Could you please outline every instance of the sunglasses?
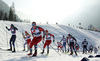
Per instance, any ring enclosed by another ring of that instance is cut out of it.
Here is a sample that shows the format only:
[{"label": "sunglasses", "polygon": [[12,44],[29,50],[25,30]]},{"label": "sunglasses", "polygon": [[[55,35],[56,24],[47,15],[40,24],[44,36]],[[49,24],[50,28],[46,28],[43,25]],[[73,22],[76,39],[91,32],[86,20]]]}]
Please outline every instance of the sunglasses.
[{"label": "sunglasses", "polygon": [[35,24],[32,24],[32,26],[35,26]]}]

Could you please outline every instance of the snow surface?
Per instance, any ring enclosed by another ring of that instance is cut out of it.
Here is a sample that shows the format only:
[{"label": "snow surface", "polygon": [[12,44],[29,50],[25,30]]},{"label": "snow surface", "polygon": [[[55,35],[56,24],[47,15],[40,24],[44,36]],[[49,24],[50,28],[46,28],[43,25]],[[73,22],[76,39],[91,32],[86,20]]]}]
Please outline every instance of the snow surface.
[{"label": "snow surface", "polygon": [[[88,57],[90,55],[96,56],[94,55],[97,55],[93,53],[91,54],[87,53],[89,54],[82,54],[82,52],[79,52],[77,57],[76,55],[70,56],[69,54],[71,53],[66,53],[58,52],[60,53],[59,54],[56,52],[55,51],[56,50],[57,51],[56,42],[61,40],[62,36],[63,35],[67,36],[69,33],[73,35],[77,40],[80,46],[81,46],[81,44],[85,37],[89,43],[90,44],[88,45],[93,44],[94,47],[100,46],[100,42],[99,44],[100,38],[100,33],[98,32],[91,31],[85,30],[80,29],[68,26],[63,25],[49,24],[38,24],[36,25],[40,26],[46,30],[46,29],[50,31],[49,32],[55,35],[55,40],[56,40],[55,44],[53,43],[51,44],[55,50],[51,49],[53,48],[51,46],[50,48],[50,54],[48,56],[44,56],[46,55],[46,51],[45,49],[45,54],[41,55],[40,52],[43,51],[39,48],[41,47],[42,49],[43,45],[41,41],[38,45],[38,52],[37,57],[29,58],[22,58],[28,55],[27,54],[30,52],[24,52],[22,51],[23,49],[24,40],[22,36],[22,33],[24,33],[24,31],[28,31],[31,35],[30,29],[31,27],[31,23],[27,23],[15,22],[4,21],[0,21],[0,48],[4,49],[8,49],[9,47],[9,41],[11,36],[11,32],[6,30],[5,26],[6,28],[6,25],[9,29],[10,25],[10,24],[14,24],[18,29],[17,33],[15,34],[17,35],[16,44],[15,42],[17,52],[15,53],[9,52],[11,51],[6,51],[0,50],[0,61],[79,61],[84,57]],[[100,58],[89,58],[90,60],[91,61],[100,61]],[[82,47],[81,50],[79,51],[82,51]],[[97,53],[100,54],[100,52]],[[60,54],[61,54],[61,56],[59,55]],[[34,50],[33,51],[34,53]]]}]

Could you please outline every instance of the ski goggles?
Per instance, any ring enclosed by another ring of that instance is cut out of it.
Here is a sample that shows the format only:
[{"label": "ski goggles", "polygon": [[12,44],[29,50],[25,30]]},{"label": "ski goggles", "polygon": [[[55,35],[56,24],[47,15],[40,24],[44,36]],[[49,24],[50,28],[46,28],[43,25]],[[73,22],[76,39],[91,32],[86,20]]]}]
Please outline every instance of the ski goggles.
[{"label": "ski goggles", "polygon": [[35,24],[32,24],[32,26],[35,26]]}]

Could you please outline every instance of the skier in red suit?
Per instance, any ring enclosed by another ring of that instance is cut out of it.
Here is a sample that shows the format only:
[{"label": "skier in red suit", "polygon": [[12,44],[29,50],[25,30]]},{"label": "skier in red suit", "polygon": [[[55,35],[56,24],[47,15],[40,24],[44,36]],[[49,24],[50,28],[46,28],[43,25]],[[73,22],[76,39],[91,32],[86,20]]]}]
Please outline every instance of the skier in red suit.
[{"label": "skier in red suit", "polygon": [[[43,51],[40,53],[43,54],[46,46],[47,46],[47,54],[49,54],[49,45],[50,45],[52,41],[51,42],[51,37],[53,37],[53,42],[55,42],[55,40],[54,35],[53,35],[50,33],[48,33],[48,30],[45,30],[45,34],[43,38],[44,48],[43,46]],[[44,42],[45,36],[46,38],[45,44]]]},{"label": "skier in red suit", "polygon": [[[27,55],[32,55],[32,57],[37,56],[37,44],[42,40],[42,36],[41,33],[42,31],[44,35],[44,29],[38,26],[36,26],[36,22],[32,22],[31,35],[32,33],[33,38],[31,42],[29,48],[30,46],[30,53]],[[33,44],[35,47],[35,51],[33,55],[32,54],[32,48]]]}]

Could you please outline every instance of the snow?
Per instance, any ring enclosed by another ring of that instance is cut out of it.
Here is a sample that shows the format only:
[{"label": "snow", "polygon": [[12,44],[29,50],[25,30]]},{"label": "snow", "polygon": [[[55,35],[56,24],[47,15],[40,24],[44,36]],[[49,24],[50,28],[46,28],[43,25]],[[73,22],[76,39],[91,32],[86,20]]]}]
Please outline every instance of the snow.
[{"label": "snow", "polygon": [[[14,24],[18,29],[17,33],[15,34],[17,35],[16,44],[15,42],[17,52],[15,53],[9,52],[11,51],[6,51],[0,50],[0,61],[41,61],[39,60],[44,61],[66,61],[64,60],[69,61],[80,61],[83,57],[87,57],[87,59],[89,55],[91,55],[95,56],[97,54],[92,53],[92,54],[87,53],[89,54],[82,54],[82,52],[79,52],[77,57],[76,55],[70,56],[69,54],[71,53],[65,53],[59,52],[59,54],[55,51],[57,51],[56,42],[61,40],[62,36],[63,35],[67,36],[68,33],[69,35],[69,33],[73,35],[77,40],[81,48],[81,44],[85,37],[89,43],[90,44],[88,45],[93,44],[94,47],[100,46],[100,42],[99,44],[100,38],[100,33],[98,32],[91,31],[85,30],[80,29],[68,26],[63,25],[49,24],[38,24],[36,25],[40,26],[45,29],[49,30],[49,32],[55,35],[55,40],[56,40],[55,44],[53,43],[50,45],[54,47],[52,48],[56,48],[55,49],[54,51],[50,46],[50,52],[48,56],[44,56],[46,55],[46,51],[47,51],[45,48],[45,54],[41,55],[40,52],[43,51],[39,48],[41,47],[42,49],[43,45],[41,41],[38,45],[38,52],[37,57],[29,58],[22,58],[28,55],[27,54],[30,52],[24,52],[22,51],[23,49],[24,40],[22,36],[22,33],[24,33],[24,31],[28,31],[31,35],[30,29],[31,27],[31,23],[27,23],[15,22],[4,21],[0,21],[0,48],[6,49],[9,48],[9,41],[11,36],[11,32],[6,30],[5,26],[6,28],[6,25],[9,29],[10,25],[10,24]],[[90,61],[100,61],[100,58],[89,58]],[[97,53],[100,54],[100,52]],[[59,55],[60,53],[61,55],[61,56]]]}]

